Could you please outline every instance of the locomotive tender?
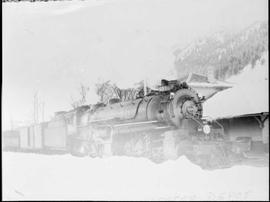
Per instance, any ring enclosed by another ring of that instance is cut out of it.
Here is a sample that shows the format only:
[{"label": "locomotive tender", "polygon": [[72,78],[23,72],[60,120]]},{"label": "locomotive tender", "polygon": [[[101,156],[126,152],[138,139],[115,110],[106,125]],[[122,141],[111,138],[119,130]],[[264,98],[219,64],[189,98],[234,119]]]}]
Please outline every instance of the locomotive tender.
[{"label": "locomotive tender", "polygon": [[199,97],[197,93],[186,84],[175,80],[170,81],[162,80],[161,85],[158,90],[152,90],[146,95],[139,93],[136,99],[123,102],[115,98],[111,99],[108,104],[100,103],[93,105],[86,105],[67,112],[57,112],[52,120],[39,124],[17,129],[18,130],[3,134],[3,147],[7,150],[12,150],[36,152],[67,152],[77,156],[85,156],[100,157],[113,155],[144,156],[156,162],[161,162],[168,159],[175,159],[182,155],[184,155],[193,162],[206,169],[230,167],[236,161],[242,160],[244,152],[250,150],[250,141],[247,139],[243,139],[237,142],[231,142],[225,134],[222,125],[215,121],[210,121],[202,117],[202,103],[204,99]]}]

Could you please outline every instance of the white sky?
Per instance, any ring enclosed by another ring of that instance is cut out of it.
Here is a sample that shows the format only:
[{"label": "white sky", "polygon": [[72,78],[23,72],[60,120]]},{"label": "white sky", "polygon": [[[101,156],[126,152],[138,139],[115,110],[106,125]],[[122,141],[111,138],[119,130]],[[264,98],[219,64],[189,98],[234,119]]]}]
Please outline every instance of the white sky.
[{"label": "white sky", "polygon": [[173,66],[174,58],[172,52],[177,45],[183,46],[195,39],[221,30],[229,30],[234,31],[242,29],[258,20],[267,20],[268,0],[140,0],[91,0],[87,1],[44,2],[36,3],[2,3],[3,19],[3,56],[2,119],[3,129],[9,128],[11,118],[16,121],[32,120],[33,106],[33,95],[35,91],[39,91],[40,99],[45,102],[46,120],[56,111],[70,109],[70,95],[77,96],[76,91],[81,83],[88,85],[93,89],[88,102],[93,103],[97,101],[93,85],[99,79],[109,79],[123,87],[129,87],[134,83],[144,78],[151,80],[165,76],[173,77]]}]

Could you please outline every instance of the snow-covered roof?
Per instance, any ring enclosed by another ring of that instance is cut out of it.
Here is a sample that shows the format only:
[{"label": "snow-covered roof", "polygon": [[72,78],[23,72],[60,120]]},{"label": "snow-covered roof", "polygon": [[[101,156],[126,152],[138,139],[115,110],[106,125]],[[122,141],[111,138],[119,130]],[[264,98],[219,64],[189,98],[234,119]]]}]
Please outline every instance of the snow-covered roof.
[{"label": "snow-covered roof", "polygon": [[214,95],[218,92],[228,88],[230,88],[233,86],[232,83],[215,79],[213,80],[209,79],[207,76],[195,73],[190,73],[180,78],[179,81],[184,82],[185,82],[202,96],[204,96],[206,100],[207,99]]},{"label": "snow-covered roof", "polygon": [[264,54],[261,60],[259,60],[254,68],[251,67],[251,65],[246,66],[241,73],[230,78],[228,81],[235,83],[234,87],[225,90],[218,93],[204,103],[204,116],[209,116],[215,119],[222,118],[226,118],[244,115],[247,114],[253,114],[265,112],[269,112],[269,108],[268,105],[269,101],[268,72],[268,52]]},{"label": "snow-covered roof", "polygon": [[189,73],[183,76],[184,77],[179,78],[179,81],[183,82],[187,82],[187,83],[191,82],[196,83],[209,83],[207,76],[195,73]]},{"label": "snow-covered roof", "polygon": [[212,86],[219,86],[232,87],[232,83],[227,81],[223,81],[221,80],[215,79],[212,81],[211,82],[207,76],[196,73],[190,73],[183,76],[184,77],[179,78],[179,81],[183,82],[187,82],[190,85],[204,86],[204,85],[209,87]]},{"label": "snow-covered roof", "polygon": [[266,84],[264,87],[256,88],[248,86],[237,86],[223,91],[218,93],[214,96],[205,102],[204,107],[204,114],[213,118],[225,118],[237,116],[247,114],[251,114],[265,112],[269,112],[268,101],[268,87]]}]

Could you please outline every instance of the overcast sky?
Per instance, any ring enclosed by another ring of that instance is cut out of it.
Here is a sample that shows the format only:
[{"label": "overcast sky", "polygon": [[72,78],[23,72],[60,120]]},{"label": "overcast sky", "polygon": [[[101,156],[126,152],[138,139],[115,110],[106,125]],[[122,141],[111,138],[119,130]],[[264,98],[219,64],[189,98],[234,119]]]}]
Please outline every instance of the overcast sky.
[{"label": "overcast sky", "polygon": [[2,119],[3,129],[10,128],[10,120],[21,121],[33,119],[33,96],[35,91],[39,92],[40,101],[45,101],[45,118],[48,119],[55,111],[66,110],[70,108],[70,96],[76,97],[80,83],[91,86],[91,92],[88,98],[89,103],[94,103],[98,100],[94,92],[94,84],[100,79],[110,79],[121,87],[130,87],[136,82],[144,78],[151,80],[163,77],[174,77],[174,61],[173,50],[178,46],[183,47],[196,38],[205,36],[215,32],[224,30],[235,31],[242,29],[256,21],[267,20],[268,0],[133,0],[91,0],[87,1],[76,1],[28,3],[2,3],[3,19],[3,56]]}]

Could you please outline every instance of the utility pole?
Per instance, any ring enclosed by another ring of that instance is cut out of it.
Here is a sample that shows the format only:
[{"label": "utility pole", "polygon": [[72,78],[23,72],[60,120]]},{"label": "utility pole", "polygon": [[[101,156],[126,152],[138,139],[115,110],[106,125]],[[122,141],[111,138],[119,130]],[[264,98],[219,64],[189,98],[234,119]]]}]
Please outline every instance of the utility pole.
[{"label": "utility pole", "polygon": [[42,122],[44,122],[44,114],[45,102],[42,102]]},{"label": "utility pole", "polygon": [[147,82],[145,77],[144,82],[144,96],[148,95],[147,94]]},{"label": "utility pole", "polygon": [[37,111],[36,109],[37,115],[36,114],[37,117],[37,123],[39,123],[39,105],[38,96],[37,94],[36,101],[36,105]]},{"label": "utility pole", "polygon": [[208,66],[207,69],[207,75],[208,81],[212,83],[215,82],[214,67],[212,66]]},{"label": "utility pole", "polygon": [[33,122],[35,125],[36,119],[36,106],[35,101],[36,103],[35,97],[35,93],[34,95],[34,99],[33,108],[34,106],[33,111]]},{"label": "utility pole", "polygon": [[11,126],[11,130],[13,130],[14,126],[13,121],[13,119],[11,115],[10,122]]},{"label": "utility pole", "polygon": [[38,97],[38,92],[36,91],[34,95],[34,124],[38,123],[38,98],[37,95]]}]

